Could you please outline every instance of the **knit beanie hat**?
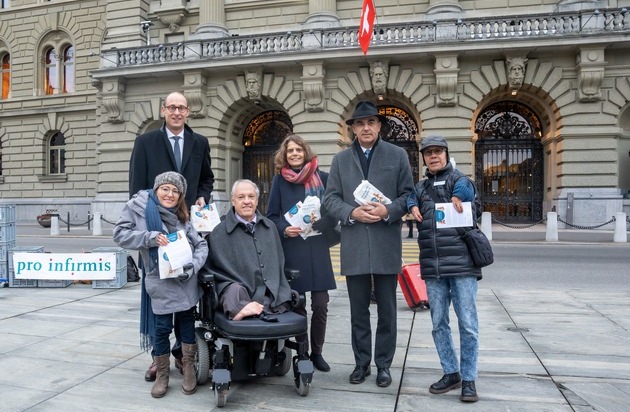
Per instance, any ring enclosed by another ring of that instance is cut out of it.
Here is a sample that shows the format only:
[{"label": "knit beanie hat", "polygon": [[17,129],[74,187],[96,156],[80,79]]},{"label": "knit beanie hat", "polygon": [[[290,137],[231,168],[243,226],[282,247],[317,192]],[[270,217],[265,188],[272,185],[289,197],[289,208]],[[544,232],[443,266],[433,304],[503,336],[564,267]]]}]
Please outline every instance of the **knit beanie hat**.
[{"label": "knit beanie hat", "polygon": [[160,174],[156,177],[153,189],[156,191],[159,186],[166,184],[170,184],[174,186],[179,190],[181,195],[184,196],[186,195],[187,183],[185,179],[181,174],[171,171]]}]

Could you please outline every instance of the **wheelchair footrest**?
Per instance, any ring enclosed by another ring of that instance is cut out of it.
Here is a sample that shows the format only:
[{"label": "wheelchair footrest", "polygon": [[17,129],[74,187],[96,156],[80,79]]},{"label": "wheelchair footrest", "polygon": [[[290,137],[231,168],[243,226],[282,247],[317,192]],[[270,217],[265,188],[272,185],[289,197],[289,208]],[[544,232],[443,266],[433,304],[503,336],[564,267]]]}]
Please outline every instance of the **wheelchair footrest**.
[{"label": "wheelchair footrest", "polygon": [[231,381],[231,374],[229,370],[227,369],[213,369],[212,372],[212,381],[215,386],[218,385],[228,385],[223,389],[228,389]]},{"label": "wheelchair footrest", "polygon": [[259,376],[266,376],[270,374],[272,367],[272,359],[269,357],[265,356],[264,358],[258,358],[256,364],[256,375]]}]

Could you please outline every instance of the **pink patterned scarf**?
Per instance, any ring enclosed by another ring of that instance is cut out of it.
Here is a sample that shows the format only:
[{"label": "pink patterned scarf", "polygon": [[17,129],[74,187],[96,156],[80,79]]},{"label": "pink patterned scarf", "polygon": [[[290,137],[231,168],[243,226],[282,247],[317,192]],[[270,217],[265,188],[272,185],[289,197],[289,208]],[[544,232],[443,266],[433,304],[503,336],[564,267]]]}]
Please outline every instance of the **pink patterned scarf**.
[{"label": "pink patterned scarf", "polygon": [[281,170],[281,174],[288,182],[296,184],[303,184],[305,187],[305,196],[316,196],[322,199],[324,192],[324,187],[318,172],[318,162],[317,158],[315,158],[304,165],[300,171],[296,172],[288,166],[286,164]]}]

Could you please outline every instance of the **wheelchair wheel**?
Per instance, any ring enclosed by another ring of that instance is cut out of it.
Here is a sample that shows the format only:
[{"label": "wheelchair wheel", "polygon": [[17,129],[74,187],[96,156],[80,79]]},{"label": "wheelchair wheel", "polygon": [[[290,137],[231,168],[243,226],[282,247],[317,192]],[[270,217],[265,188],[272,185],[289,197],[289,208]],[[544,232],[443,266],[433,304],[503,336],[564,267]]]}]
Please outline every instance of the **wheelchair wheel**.
[{"label": "wheelchair wheel", "polygon": [[217,407],[223,407],[226,405],[227,401],[227,396],[228,390],[222,389],[217,389],[216,386],[213,390],[214,395],[215,403]]},{"label": "wheelchair wheel", "polygon": [[195,333],[196,342],[197,346],[197,353],[195,365],[197,381],[198,385],[202,385],[206,383],[209,377],[210,367],[210,352],[208,347],[208,343],[205,341],[204,336],[205,329],[201,328],[196,328]]},{"label": "wheelchair wheel", "polygon": [[291,349],[285,346],[282,350],[284,354],[285,358],[282,362],[275,366],[275,374],[278,376],[283,376],[287,374],[291,368],[292,358]]},{"label": "wheelchair wheel", "polygon": [[301,396],[307,396],[309,392],[310,387],[310,383],[305,382],[303,379],[299,378],[296,382],[296,387],[297,393]]}]

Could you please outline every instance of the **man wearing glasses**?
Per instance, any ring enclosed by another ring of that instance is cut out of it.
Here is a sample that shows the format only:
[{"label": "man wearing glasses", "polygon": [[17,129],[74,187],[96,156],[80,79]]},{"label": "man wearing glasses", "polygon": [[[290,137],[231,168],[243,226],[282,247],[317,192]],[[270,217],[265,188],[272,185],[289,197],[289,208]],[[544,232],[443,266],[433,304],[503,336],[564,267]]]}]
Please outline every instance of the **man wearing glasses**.
[{"label": "man wearing glasses", "polygon": [[[194,203],[204,207],[209,200],[213,189],[214,177],[211,167],[210,152],[207,138],[194,132],[186,123],[189,111],[186,97],[181,92],[172,92],[166,98],[161,109],[165,122],[160,129],[142,134],[135,139],[129,166],[129,196],[131,197],[139,191],[152,188],[156,177],[164,172],[173,171],[182,174],[188,183],[184,201],[189,209]],[[143,279],[141,295],[141,347],[146,350],[152,349],[153,313],[149,299],[144,287]],[[176,343],[172,350],[176,366],[181,369],[182,354],[177,321],[175,327]],[[153,382],[156,378],[157,367],[153,362],[145,374],[145,380]]]},{"label": "man wearing glasses", "polygon": [[152,188],[155,177],[163,172],[174,171],[184,176],[188,184],[188,188],[185,198],[187,207],[197,204],[203,206],[208,202],[213,189],[214,177],[211,167],[210,152],[207,138],[194,132],[186,123],[189,111],[186,97],[181,92],[172,92],[167,96],[161,109],[165,122],[161,129],[142,134],[136,138],[131,156],[129,168],[129,193],[130,197],[141,190]]}]

